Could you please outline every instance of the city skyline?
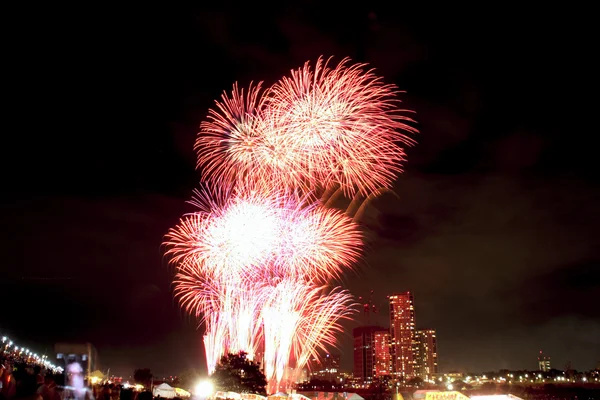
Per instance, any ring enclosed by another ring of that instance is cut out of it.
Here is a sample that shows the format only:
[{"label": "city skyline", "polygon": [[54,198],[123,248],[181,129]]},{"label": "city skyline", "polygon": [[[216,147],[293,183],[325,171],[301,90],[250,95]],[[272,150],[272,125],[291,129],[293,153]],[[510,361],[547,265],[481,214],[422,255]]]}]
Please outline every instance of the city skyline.
[{"label": "city skyline", "polygon": [[[569,363],[579,371],[595,367],[600,359],[600,317],[596,301],[600,279],[598,234],[600,191],[596,182],[596,148],[588,143],[589,127],[582,125],[588,113],[581,91],[590,85],[586,78],[588,25],[581,23],[576,31],[561,31],[553,22],[569,11],[548,9],[546,18],[501,10],[505,18],[470,17],[471,13],[454,7],[449,13],[377,2],[329,10],[312,3],[281,5],[280,9],[228,5],[101,8],[78,19],[63,9],[13,7],[10,22],[31,33],[14,39],[9,47],[8,124],[12,129],[4,142],[4,196],[0,208],[2,223],[0,290],[8,303],[0,318],[0,330],[25,343],[50,348],[57,342],[90,342],[97,347],[100,361],[123,374],[143,366],[167,376],[188,368],[204,368],[201,328],[177,308],[171,285],[172,272],[163,257],[163,236],[192,206],[186,204],[200,180],[193,145],[200,123],[223,90],[237,81],[244,87],[252,80],[270,85],[293,68],[322,54],[364,62],[402,90],[402,105],[415,112],[419,133],[392,191],[367,204],[361,223],[367,241],[365,256],[339,283],[358,298],[374,290],[373,303],[381,309],[370,316],[373,325],[386,324],[386,294],[409,290],[414,293],[419,326],[436,328],[441,371],[535,368],[539,349],[550,355],[552,367],[562,368]],[[342,367],[351,370],[352,331],[367,316],[361,314],[338,335]]]},{"label": "city skyline", "polygon": [[[417,377],[426,381],[431,381],[438,373],[438,359],[436,330],[429,328],[423,328],[419,329],[416,323],[416,311],[414,307],[414,296],[411,291],[394,293],[387,296],[390,310],[388,328],[370,325],[360,326],[353,329],[353,368],[354,378],[361,378],[364,382],[387,377],[394,380],[407,381]],[[371,312],[373,308],[368,303],[363,307],[366,313]]]}]

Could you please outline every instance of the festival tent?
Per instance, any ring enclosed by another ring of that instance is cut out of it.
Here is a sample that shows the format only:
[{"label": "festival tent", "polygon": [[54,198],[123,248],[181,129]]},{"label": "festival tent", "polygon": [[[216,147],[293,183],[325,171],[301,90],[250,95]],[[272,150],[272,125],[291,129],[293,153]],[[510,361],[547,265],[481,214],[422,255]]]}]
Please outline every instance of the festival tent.
[{"label": "festival tent", "polygon": [[153,392],[153,396],[156,397],[160,396],[162,398],[167,398],[171,399],[177,397],[177,395],[175,389],[169,385],[165,383],[164,383],[154,387]]},{"label": "festival tent", "polygon": [[311,400],[310,398],[302,394],[298,393],[291,393],[289,397],[294,400]]},{"label": "festival tent", "polygon": [[96,370],[90,374],[90,377],[94,377],[99,379],[101,380],[105,379],[105,375],[99,370]]},{"label": "festival tent", "polygon": [[268,398],[260,395],[258,394],[242,393],[241,395],[241,399],[244,400],[265,400]]},{"label": "festival tent", "polygon": [[348,393],[347,396],[347,400],[365,400],[364,398],[356,393]]},{"label": "festival tent", "polygon": [[515,396],[511,394],[507,394],[503,395],[477,395],[469,397],[472,399],[479,400],[523,400],[522,398]]},{"label": "festival tent", "polygon": [[287,393],[279,392],[268,396],[267,399],[268,400],[288,400],[288,395]]},{"label": "festival tent", "polygon": [[176,387],[174,389],[178,397],[185,398],[191,397],[191,393],[183,389]]}]

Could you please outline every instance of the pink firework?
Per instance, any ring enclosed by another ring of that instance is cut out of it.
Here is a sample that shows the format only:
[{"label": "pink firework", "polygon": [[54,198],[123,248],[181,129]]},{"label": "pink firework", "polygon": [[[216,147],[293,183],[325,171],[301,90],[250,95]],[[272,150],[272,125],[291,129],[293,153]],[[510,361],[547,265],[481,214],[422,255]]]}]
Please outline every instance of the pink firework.
[{"label": "pink firework", "polygon": [[360,257],[362,246],[362,235],[357,224],[341,211],[314,204],[299,210],[292,210],[286,213],[279,244],[280,248],[269,272],[270,274],[285,278],[298,276],[321,282],[326,282],[339,277],[342,272],[350,268]]},{"label": "pink firework", "polygon": [[216,364],[222,355],[226,353],[237,353],[244,350],[248,355],[249,359],[253,359],[259,347],[261,338],[261,328],[262,284],[254,282],[244,282],[238,281],[220,282],[195,274],[192,270],[187,269],[177,274],[174,282],[175,294],[179,299],[181,305],[189,314],[197,316],[205,326],[204,341],[208,371],[212,373]]},{"label": "pink firework", "polygon": [[[413,122],[399,106],[396,86],[386,84],[363,64],[350,65],[346,58],[333,68],[320,57],[313,68],[308,62],[263,93],[260,83],[245,90],[235,84],[231,93],[224,93],[201,125],[195,147],[203,179],[213,189],[197,195],[193,202],[199,210],[184,217],[165,237],[166,252],[175,268],[174,291],[182,307],[205,325],[204,342],[209,373],[213,372],[220,356],[245,350],[251,359],[261,351],[271,394],[283,388],[289,377],[286,373],[292,365],[298,371],[324,346],[335,344],[341,318],[349,318],[354,310],[350,293],[338,288],[330,290],[328,284],[339,277],[359,259],[362,248],[362,236],[358,226],[347,214],[354,214],[357,221],[370,200],[391,187],[405,157],[404,148],[414,143],[410,136],[418,131],[410,126]],[[328,207],[341,195],[354,197],[346,213]]]},{"label": "pink firework", "polygon": [[[200,210],[181,219],[180,224],[169,232],[166,242],[167,252],[176,268],[175,293],[184,309],[200,318],[206,325],[205,344],[209,372],[224,352],[246,351],[252,358],[261,343],[265,343],[265,358],[269,357],[269,335],[278,335],[278,344],[284,335],[290,346],[294,330],[281,332],[295,325],[276,328],[265,321],[265,303],[272,309],[276,295],[284,303],[293,306],[289,297],[293,292],[276,291],[273,295],[272,282],[291,281],[306,292],[304,296],[297,295],[295,302],[314,302],[307,293],[317,282],[326,282],[337,277],[359,258],[362,242],[359,227],[340,211],[310,204],[296,197],[288,197],[279,192],[243,191],[239,188],[235,191],[225,191],[197,196],[193,202]],[[284,349],[277,350],[279,372],[283,363],[282,354],[290,352]],[[273,379],[281,380],[281,374],[277,373]],[[302,304],[302,309],[307,309],[311,304]]]},{"label": "pink firework", "polygon": [[204,180],[214,185],[220,186],[224,184],[229,186],[242,182],[246,186],[293,189],[302,183],[302,177],[307,175],[298,170],[298,161],[286,143],[287,137],[266,133],[270,130],[277,131],[282,127],[271,125],[264,117],[264,98],[260,85],[250,86],[246,93],[235,84],[230,95],[223,93],[220,101],[216,101],[216,109],[209,110],[208,121],[202,122],[195,146],[198,156],[198,166],[201,170]]},{"label": "pink firework", "polygon": [[199,207],[198,211],[182,218],[179,225],[169,231],[166,242],[167,254],[172,257],[172,262],[179,266],[189,266],[200,271],[202,275],[221,282],[240,278],[254,267],[268,263],[277,247],[280,226],[281,200],[275,196],[265,197],[255,192],[248,192],[237,195],[230,191],[215,191],[206,193],[197,192],[197,196],[192,203]]},{"label": "pink firework", "polygon": [[324,282],[339,276],[343,270],[350,267],[360,256],[362,237],[358,225],[340,211],[314,205],[306,206],[303,200],[283,195],[278,192],[242,191],[218,200],[213,199],[209,196],[197,197],[196,204],[200,207],[199,211],[183,218],[178,226],[167,234],[167,253],[180,269],[191,268],[206,276],[221,282],[235,280],[256,280],[265,276],[303,276],[309,279]]},{"label": "pink firework", "polygon": [[284,137],[283,141],[290,149],[298,163],[298,168],[310,176],[309,180],[326,189],[332,186],[340,186],[345,194],[351,196],[358,192],[367,195],[382,187],[389,188],[396,176],[401,170],[401,163],[405,160],[402,145],[409,146],[415,142],[407,135],[417,131],[409,125],[412,121],[398,105],[396,86],[386,84],[370,70],[363,71],[364,64],[346,66],[350,59],[345,59],[332,69],[320,57],[313,70],[307,61],[304,67],[291,72],[291,77],[284,77],[271,88],[266,99],[265,118],[270,126],[278,126],[278,130],[267,130],[263,133],[279,138]]},{"label": "pink firework", "polygon": [[257,154],[262,142],[261,112],[263,100],[261,92],[261,82],[254,87],[250,86],[246,93],[235,84],[230,96],[223,92],[220,101],[215,101],[217,109],[209,110],[208,121],[201,122],[201,130],[194,147],[198,154],[198,167],[202,168],[203,178],[213,184],[232,183],[241,178],[254,175],[257,162],[259,161]]},{"label": "pink firework", "polygon": [[340,331],[339,319],[349,318],[355,309],[352,305],[352,297],[348,292],[337,289],[330,291],[326,286],[320,287],[313,284],[293,279],[285,279],[271,286],[265,286],[265,300],[262,310],[262,317],[264,325],[264,368],[268,383],[268,393],[274,393],[287,387],[280,387],[283,381],[295,382],[298,376],[285,376],[285,372],[290,366],[290,361],[295,362],[295,375],[301,371],[310,357],[317,355],[317,351],[323,349],[327,346],[336,344],[335,334]]}]

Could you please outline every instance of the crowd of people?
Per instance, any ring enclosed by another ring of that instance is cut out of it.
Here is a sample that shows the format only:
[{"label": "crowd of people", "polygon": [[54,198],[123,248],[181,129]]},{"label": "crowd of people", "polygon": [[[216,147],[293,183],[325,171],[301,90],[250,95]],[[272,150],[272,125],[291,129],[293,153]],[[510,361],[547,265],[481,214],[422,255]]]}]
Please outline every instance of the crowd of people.
[{"label": "crowd of people", "polygon": [[56,380],[61,378],[55,374],[48,371],[44,371],[40,365],[31,365],[21,362],[12,363],[5,360],[0,360],[0,400],[22,399],[31,400],[62,400]]},{"label": "crowd of people", "polygon": [[125,388],[121,385],[109,384],[94,385],[91,389],[84,378],[84,371],[78,363],[67,365],[65,373],[55,373],[50,370],[46,370],[41,366],[11,359],[0,359],[0,400],[153,400],[152,392],[146,391],[138,392],[130,388]]}]

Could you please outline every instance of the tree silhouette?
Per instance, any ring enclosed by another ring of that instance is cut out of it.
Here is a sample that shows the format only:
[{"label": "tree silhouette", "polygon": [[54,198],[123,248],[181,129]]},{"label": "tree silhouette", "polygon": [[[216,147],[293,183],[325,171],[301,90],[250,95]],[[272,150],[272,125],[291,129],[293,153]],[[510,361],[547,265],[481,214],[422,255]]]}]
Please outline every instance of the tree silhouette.
[{"label": "tree silhouette", "polygon": [[453,389],[459,391],[464,389],[466,385],[466,384],[463,380],[459,379],[452,381],[452,383]]},{"label": "tree silhouette", "polygon": [[266,395],[266,387],[267,383],[266,378],[260,368],[260,364],[247,359],[247,353],[241,352],[237,354],[229,354],[222,357],[220,361],[216,366],[215,371],[211,376],[216,389],[220,391],[228,391],[240,393],[250,393]]},{"label": "tree silhouette", "polygon": [[494,394],[496,391],[496,387],[495,383],[491,382],[486,382],[481,385],[481,392],[485,394]]},{"label": "tree silhouette", "polygon": [[134,372],[133,377],[135,381],[136,382],[142,384],[149,387],[152,381],[153,375],[150,369],[146,368],[142,368],[140,369],[136,369]]},{"label": "tree silhouette", "polygon": [[423,387],[424,383],[424,381],[422,378],[418,377],[413,377],[406,382],[408,386],[419,388]]},{"label": "tree silhouette", "polygon": [[179,383],[178,383],[181,388],[188,390],[192,390],[197,383],[201,379],[202,375],[200,372],[195,369],[188,369],[181,372],[178,376]]}]

